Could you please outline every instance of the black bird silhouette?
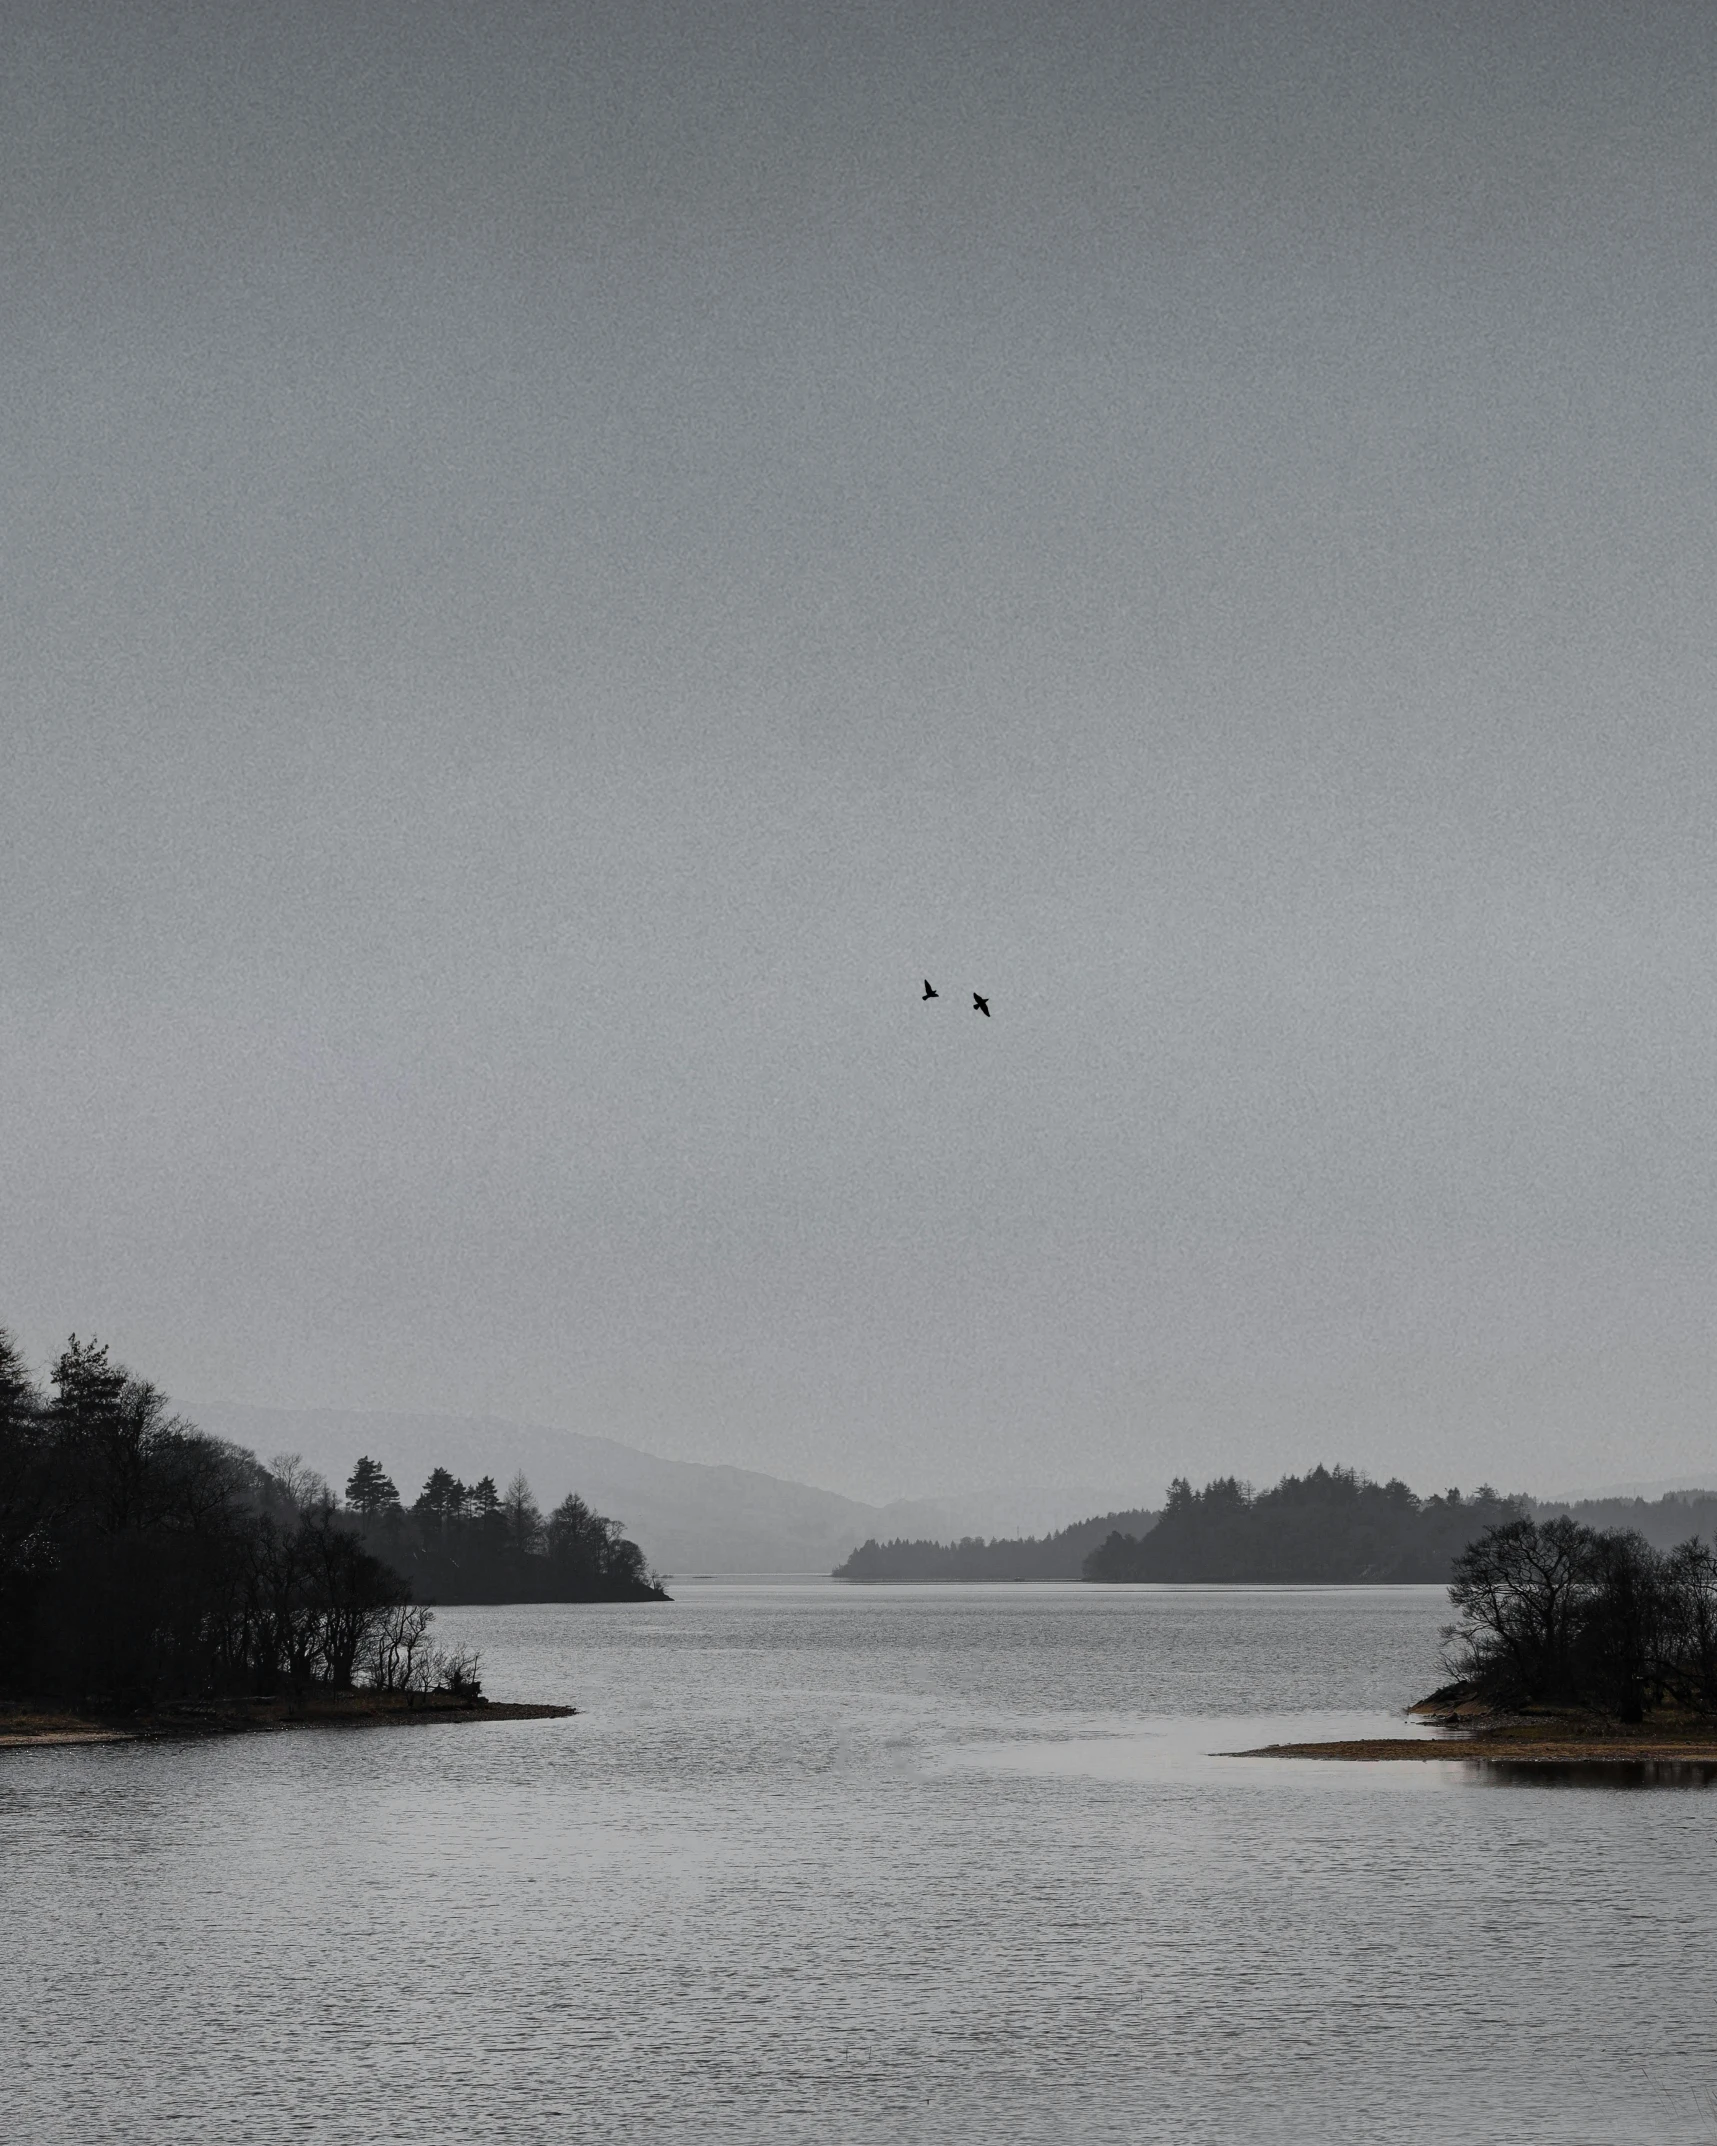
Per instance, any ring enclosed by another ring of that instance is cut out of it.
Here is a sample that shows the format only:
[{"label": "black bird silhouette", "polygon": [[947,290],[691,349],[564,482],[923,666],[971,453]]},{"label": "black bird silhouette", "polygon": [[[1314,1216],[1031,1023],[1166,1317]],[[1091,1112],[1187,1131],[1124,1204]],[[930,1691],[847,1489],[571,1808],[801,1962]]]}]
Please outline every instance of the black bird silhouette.
[{"label": "black bird silhouette", "polygon": [[990,1017],[990,1008],[987,998],[974,992],[973,997],[974,1009],[980,1011],[986,1018]]},{"label": "black bird silhouette", "polygon": [[926,977],[924,981],[923,1000],[927,1001],[940,996]]}]

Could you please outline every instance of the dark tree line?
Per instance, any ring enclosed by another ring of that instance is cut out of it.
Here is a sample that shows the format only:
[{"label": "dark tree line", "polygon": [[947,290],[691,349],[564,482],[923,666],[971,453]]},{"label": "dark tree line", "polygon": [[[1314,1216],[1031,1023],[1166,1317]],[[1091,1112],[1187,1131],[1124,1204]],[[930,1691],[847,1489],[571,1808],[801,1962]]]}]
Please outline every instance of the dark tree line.
[{"label": "dark tree line", "polygon": [[347,1485],[347,1499],[366,1547],[408,1578],[417,1597],[438,1603],[537,1602],[667,1599],[638,1545],[625,1536],[621,1524],[593,1511],[580,1496],[570,1494],[544,1519],[525,1478],[518,1474],[502,1494],[490,1476],[468,1485],[438,1466],[410,1507],[404,1506],[392,1481],[377,1462],[366,1455],[357,1462]]},{"label": "dark tree line", "polygon": [[1176,1479],[1156,1525],[1140,1537],[1115,1531],[1085,1561],[1084,1576],[1093,1581],[1337,1583],[1447,1581],[1462,1549],[1483,1529],[1521,1515],[1525,1500],[1501,1496],[1487,1485],[1467,1499],[1457,1489],[1422,1499],[1399,1479],[1380,1485],[1350,1469],[1318,1467],[1302,1477],[1286,1476],[1273,1488],[1257,1493],[1233,1477],[1220,1478],[1195,1491],[1185,1478]]},{"label": "dark tree line", "polygon": [[1540,1523],[1522,1516],[1488,1529],[1458,1556],[1449,1590],[1458,1620],[1445,1632],[1445,1657],[1463,1689],[1498,1705],[1541,1703],[1592,1708],[1629,1723],[1664,1705],[1702,1716],[1717,1716],[1717,1551],[1694,1537],[1665,1552],[1634,1531],[1593,1529],[1565,1516]]},{"label": "dark tree line", "polygon": [[[157,1388],[111,1362],[106,1347],[73,1338],[52,1369],[50,1394],[39,1395],[10,1339],[0,1333],[0,1687],[10,1694],[141,1705],[167,1699],[351,1685],[369,1669],[377,1635],[408,1597],[404,1581],[371,1552],[304,1471],[266,1469],[244,1450],[205,1435],[172,1414]],[[413,1666],[420,1679],[430,1665],[427,1647]]]},{"label": "dark tree line", "polygon": [[1041,1538],[966,1538],[951,1543],[898,1539],[883,1543],[870,1538],[833,1571],[836,1578],[859,1582],[908,1581],[1034,1581],[1080,1579],[1086,1556],[1112,1534],[1128,1529],[1149,1529],[1157,1515],[1142,1509],[1109,1514],[1079,1522]]}]

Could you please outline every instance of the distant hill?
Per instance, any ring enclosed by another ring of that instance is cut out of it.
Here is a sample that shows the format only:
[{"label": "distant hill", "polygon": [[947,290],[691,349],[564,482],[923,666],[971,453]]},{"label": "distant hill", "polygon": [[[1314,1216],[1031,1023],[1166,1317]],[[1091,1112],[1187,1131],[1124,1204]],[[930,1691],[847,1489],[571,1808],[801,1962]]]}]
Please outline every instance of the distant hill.
[{"label": "distant hill", "polygon": [[1150,1533],[1137,1537],[1117,1529],[1085,1560],[1084,1577],[1103,1582],[1349,1583],[1444,1581],[1458,1552],[1486,1527],[1526,1512],[1527,1500],[1501,1496],[1487,1486],[1466,1500],[1457,1492],[1421,1499],[1399,1479],[1380,1485],[1350,1469],[1317,1467],[1303,1477],[1286,1476],[1272,1489],[1256,1493],[1232,1477],[1217,1479],[1198,1492],[1183,1478],[1172,1484],[1165,1509]]},{"label": "distant hill", "polygon": [[393,1478],[408,1503],[437,1466],[471,1482],[490,1475],[502,1489],[516,1470],[525,1474],[545,1511],[571,1491],[621,1523],[653,1568],[666,1576],[702,1573],[797,1573],[822,1575],[868,1536],[948,1527],[952,1511],[942,1500],[914,1500],[879,1506],[751,1470],[662,1459],[609,1438],[498,1419],[337,1410],[279,1410],[236,1404],[186,1404],[182,1412],[206,1431],[232,1439],[266,1456],[294,1451],[341,1490],[357,1458],[368,1454]]},{"label": "distant hill", "polygon": [[955,1542],[870,1538],[834,1570],[833,1578],[859,1582],[910,1581],[1032,1581],[1080,1579],[1085,1558],[1111,1535],[1123,1530],[1141,1536],[1156,1524],[1157,1514],[1143,1508],[1083,1520],[1044,1537],[984,1539],[970,1536]]}]

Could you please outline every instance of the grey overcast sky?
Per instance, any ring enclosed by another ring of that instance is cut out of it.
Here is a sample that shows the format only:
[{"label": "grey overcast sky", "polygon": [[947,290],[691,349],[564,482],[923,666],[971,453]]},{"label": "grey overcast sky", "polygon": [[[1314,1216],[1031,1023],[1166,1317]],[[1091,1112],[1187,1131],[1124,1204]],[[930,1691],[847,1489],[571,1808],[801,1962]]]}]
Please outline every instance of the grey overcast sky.
[{"label": "grey overcast sky", "polygon": [[873,4],[8,4],[0,16],[4,553],[0,791],[0,1312],[39,1365],[76,1325],[182,1396],[525,1416],[876,1496],[1023,1482],[1137,1485],[1343,1458],[1417,1484],[1558,1486],[1717,1468],[1717,7],[1698,5]]}]

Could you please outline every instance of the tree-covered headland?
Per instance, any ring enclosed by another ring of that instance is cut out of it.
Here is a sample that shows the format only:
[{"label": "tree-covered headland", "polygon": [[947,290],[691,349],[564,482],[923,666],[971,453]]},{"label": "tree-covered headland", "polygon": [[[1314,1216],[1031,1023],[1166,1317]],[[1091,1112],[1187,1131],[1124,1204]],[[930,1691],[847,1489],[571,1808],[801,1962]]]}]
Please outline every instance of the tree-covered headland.
[{"label": "tree-covered headland", "polygon": [[490,1476],[468,1486],[443,1468],[436,1468],[409,1508],[380,1464],[366,1455],[358,1461],[347,1484],[347,1505],[365,1547],[406,1577],[420,1598],[437,1603],[556,1602],[664,1599],[661,1585],[648,1570],[644,1554],[616,1521],[594,1512],[579,1495],[569,1495],[544,1518],[522,1474],[501,1493]]},{"label": "tree-covered headland", "polygon": [[291,1455],[269,1463],[176,1417],[155,1385],[112,1362],[105,1346],[72,1337],[40,1392],[10,1339],[0,1331],[0,1696],[144,1707],[179,1700],[354,1688],[477,1695],[475,1659],[441,1654],[428,1640],[432,1601],[633,1599],[659,1591],[617,1526],[570,1498],[544,1523],[521,1480],[501,1499],[488,1484],[469,1490],[439,1470],[408,1512],[374,1463],[359,1463],[348,1504]]}]

